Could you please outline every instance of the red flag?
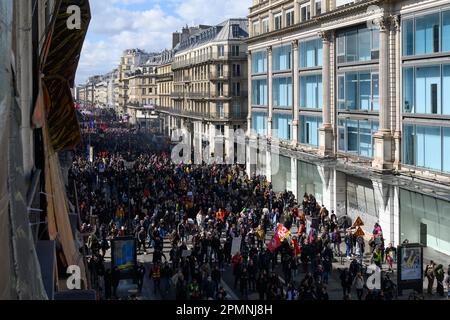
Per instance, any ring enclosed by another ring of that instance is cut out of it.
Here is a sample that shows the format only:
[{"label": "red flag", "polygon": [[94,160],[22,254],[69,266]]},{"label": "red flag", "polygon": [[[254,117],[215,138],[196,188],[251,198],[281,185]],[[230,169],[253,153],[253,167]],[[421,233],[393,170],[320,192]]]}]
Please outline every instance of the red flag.
[{"label": "red flag", "polygon": [[272,238],[268,245],[268,249],[270,252],[274,252],[280,245],[281,247],[281,242],[277,235],[275,234]]},{"label": "red flag", "polygon": [[269,241],[268,247],[269,251],[273,252],[281,245],[285,238],[289,235],[290,231],[283,225],[280,224],[278,228],[270,242]]}]

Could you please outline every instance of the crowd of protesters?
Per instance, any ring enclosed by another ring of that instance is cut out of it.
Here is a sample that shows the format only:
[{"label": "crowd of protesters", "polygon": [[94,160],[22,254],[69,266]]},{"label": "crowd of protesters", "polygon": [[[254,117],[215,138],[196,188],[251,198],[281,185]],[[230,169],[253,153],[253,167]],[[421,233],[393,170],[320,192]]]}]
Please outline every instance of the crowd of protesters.
[{"label": "crowd of protesters", "polygon": [[[396,258],[395,248],[390,243],[386,248],[380,225],[375,225],[368,250],[363,236],[355,236],[346,220],[340,222],[335,213],[318,203],[313,195],[305,194],[302,203],[297,204],[292,192],[275,193],[270,182],[263,176],[248,177],[241,166],[176,164],[171,161],[170,150],[150,141],[146,135],[136,134],[124,125],[111,125],[99,131],[85,128],[85,138],[89,133],[89,139],[76,155],[69,173],[69,186],[76,186],[76,196],[84,231],[89,235],[87,246],[90,256],[89,267],[104,278],[105,299],[116,298],[119,281],[119,269],[105,270],[104,258],[112,239],[122,236],[134,236],[137,242],[138,254],[152,254],[152,264],[146,269],[141,263],[137,267],[138,289],[142,290],[145,276],[151,278],[153,292],[164,298],[174,289],[177,300],[223,300],[231,297],[221,285],[224,271],[230,269],[234,278],[234,288],[243,300],[256,292],[260,300],[328,300],[328,286],[336,258],[343,256],[350,260],[350,266],[337,273],[341,282],[344,299],[393,299],[395,286],[389,276],[385,277],[382,290],[373,292],[367,288],[363,259],[369,252],[372,262],[381,267],[386,264],[391,272]],[[281,223],[292,232],[276,250],[268,250],[267,241]],[[241,239],[238,252],[231,252],[235,238]],[[86,152],[88,143],[95,151],[93,159],[89,159]],[[91,218],[94,214],[98,219],[93,227]],[[164,240],[170,244],[170,249],[164,250]],[[343,243],[346,251],[340,251]]]}]

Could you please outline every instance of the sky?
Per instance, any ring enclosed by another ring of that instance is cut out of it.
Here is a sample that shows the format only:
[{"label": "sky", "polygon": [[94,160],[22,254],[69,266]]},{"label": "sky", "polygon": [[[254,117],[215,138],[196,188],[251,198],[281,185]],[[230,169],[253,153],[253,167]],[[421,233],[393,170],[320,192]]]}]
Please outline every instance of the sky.
[{"label": "sky", "polygon": [[172,32],[181,31],[182,27],[202,24],[211,25],[219,24],[229,18],[245,18],[248,14],[248,8],[252,5],[252,0],[90,0],[92,16],[87,36],[84,43],[76,78],[76,84],[84,83],[89,76],[107,73],[117,67],[124,49],[139,48],[151,52],[156,52],[171,48],[172,41]]}]

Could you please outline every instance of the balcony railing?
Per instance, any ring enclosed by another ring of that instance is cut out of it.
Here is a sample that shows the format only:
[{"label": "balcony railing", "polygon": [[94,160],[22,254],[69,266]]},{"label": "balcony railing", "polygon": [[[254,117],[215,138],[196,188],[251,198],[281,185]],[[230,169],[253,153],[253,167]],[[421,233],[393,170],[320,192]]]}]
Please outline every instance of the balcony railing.
[{"label": "balcony railing", "polygon": [[158,106],[157,105],[156,110],[160,112],[168,113],[172,115],[176,115],[180,116],[191,117],[198,119],[205,120],[215,120],[213,121],[222,120],[226,121],[231,120],[246,120],[248,115],[246,111],[226,113],[224,112],[201,112],[189,110],[181,110],[168,107]]},{"label": "balcony railing", "polygon": [[173,62],[172,66],[172,70],[179,69],[191,66],[202,63],[216,61],[238,60],[247,59],[247,52],[240,52],[236,54],[230,51],[231,52],[226,52],[222,54],[216,53],[218,52],[201,55],[180,61]]}]

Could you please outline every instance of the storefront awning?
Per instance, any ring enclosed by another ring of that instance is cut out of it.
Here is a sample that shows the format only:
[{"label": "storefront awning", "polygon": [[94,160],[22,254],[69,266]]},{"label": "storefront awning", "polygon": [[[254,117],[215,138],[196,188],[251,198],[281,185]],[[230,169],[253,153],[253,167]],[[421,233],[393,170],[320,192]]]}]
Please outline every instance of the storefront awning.
[{"label": "storefront awning", "polygon": [[[58,0],[55,5],[54,19],[48,30],[45,44],[41,53],[41,70],[42,78],[40,95],[35,110],[33,120],[35,125],[42,128],[42,117],[46,117],[48,121],[48,128],[52,147],[56,152],[75,148],[81,140],[81,135],[78,121],[75,112],[73,97],[71,91],[73,86],[82,48],[91,18],[89,0],[79,0],[75,2],[71,0]],[[81,20],[81,29],[68,29],[67,22],[72,13],[67,13],[68,7],[76,4],[80,8]]]}]

